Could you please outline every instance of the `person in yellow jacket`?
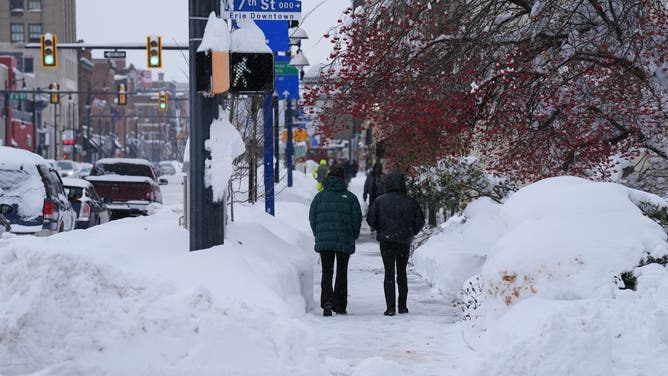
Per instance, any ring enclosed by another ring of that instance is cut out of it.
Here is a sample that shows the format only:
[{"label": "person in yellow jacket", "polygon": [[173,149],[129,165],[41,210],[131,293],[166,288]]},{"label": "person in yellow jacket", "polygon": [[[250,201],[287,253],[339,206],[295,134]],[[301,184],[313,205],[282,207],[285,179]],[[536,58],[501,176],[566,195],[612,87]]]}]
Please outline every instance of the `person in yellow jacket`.
[{"label": "person in yellow jacket", "polygon": [[317,167],[312,171],[312,175],[317,182],[317,192],[323,191],[324,187],[323,183],[325,178],[329,175],[329,168],[326,160],[322,159]]}]

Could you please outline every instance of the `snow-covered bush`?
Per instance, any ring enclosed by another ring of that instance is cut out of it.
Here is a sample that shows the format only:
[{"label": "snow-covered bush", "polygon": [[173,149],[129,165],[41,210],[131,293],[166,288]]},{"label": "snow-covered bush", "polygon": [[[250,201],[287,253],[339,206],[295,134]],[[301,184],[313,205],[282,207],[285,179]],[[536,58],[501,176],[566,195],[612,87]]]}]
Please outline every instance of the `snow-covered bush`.
[{"label": "snow-covered bush", "polygon": [[413,169],[413,173],[408,182],[408,188],[411,195],[416,198],[419,202],[428,206],[433,216],[436,210],[444,209],[450,212],[445,214],[451,216],[463,209],[466,204],[479,197],[488,197],[495,201],[499,202],[511,192],[517,189],[515,184],[487,173],[481,168],[476,159],[472,157],[462,158],[449,157],[439,160],[435,166],[421,166]]},{"label": "snow-covered bush", "polygon": [[[660,197],[613,183],[594,182],[574,177],[557,177],[543,180],[520,189],[498,205],[486,197],[472,202],[458,220],[450,220],[443,225],[443,231],[427,241],[414,255],[414,267],[441,291],[450,292],[468,323],[462,326],[462,335],[469,348],[481,357],[475,361],[473,375],[561,375],[580,376],[603,375],[662,375],[668,364],[668,273],[665,265],[668,260],[667,236],[662,227],[647,215],[661,213],[666,204]],[[628,277],[629,285],[621,279]]]},{"label": "snow-covered bush", "polygon": [[597,183],[573,177],[559,177],[540,181],[518,191],[506,201],[500,211],[500,219],[506,227],[504,234],[493,246],[481,272],[488,302],[493,308],[503,312],[510,305],[530,296],[538,296],[549,299],[583,299],[612,295],[614,277],[637,266],[646,254],[658,259],[668,253],[665,234],[661,227],[642,213],[637,204],[641,202],[659,202],[660,198],[611,183]]}]

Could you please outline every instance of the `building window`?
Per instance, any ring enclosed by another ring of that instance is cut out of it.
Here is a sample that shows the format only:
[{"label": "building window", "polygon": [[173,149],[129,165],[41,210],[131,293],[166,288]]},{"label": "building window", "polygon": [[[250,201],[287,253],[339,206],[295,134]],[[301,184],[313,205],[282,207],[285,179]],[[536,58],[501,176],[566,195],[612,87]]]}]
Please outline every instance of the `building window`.
[{"label": "building window", "polygon": [[22,12],[23,10],[23,0],[10,0],[10,11],[15,12]]},{"label": "building window", "polygon": [[31,11],[41,11],[42,7],[42,1],[40,0],[28,0],[28,10]]},{"label": "building window", "polygon": [[20,43],[24,42],[24,24],[12,23],[11,26],[11,42],[14,43]]},{"label": "building window", "polygon": [[40,42],[40,37],[42,33],[42,24],[29,24],[29,42]]},{"label": "building window", "polygon": [[32,57],[25,57],[23,61],[24,62],[23,71],[25,73],[34,73],[34,61]]}]

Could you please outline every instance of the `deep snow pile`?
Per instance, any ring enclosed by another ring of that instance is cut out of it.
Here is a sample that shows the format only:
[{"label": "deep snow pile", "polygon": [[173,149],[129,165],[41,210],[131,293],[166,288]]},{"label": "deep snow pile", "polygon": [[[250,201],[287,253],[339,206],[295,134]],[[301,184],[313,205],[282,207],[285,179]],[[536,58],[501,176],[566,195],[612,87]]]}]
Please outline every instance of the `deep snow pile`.
[{"label": "deep snow pile", "polygon": [[[456,218],[446,223],[444,231],[416,251],[414,259],[417,268],[440,288],[454,296],[467,287],[468,308],[464,311],[474,319],[462,326],[464,337],[479,356],[477,375],[662,375],[668,367],[668,270],[656,264],[635,268],[646,255],[658,257],[668,254],[666,235],[659,225],[642,214],[637,204],[644,202],[666,205],[661,198],[615,184],[594,182],[572,177],[560,177],[544,180],[521,189],[500,205],[484,198],[469,205],[462,218]],[[615,277],[632,270],[639,278],[637,290],[620,290]]]},{"label": "deep snow pile", "polygon": [[[0,240],[0,375],[193,375],[216,374],[252,375],[269,374],[303,374],[299,371],[319,368],[310,333],[299,320],[312,301],[312,241],[309,236],[265,214],[259,205],[255,207],[238,207],[225,244],[209,250],[188,253],[188,233],[178,226],[181,206],[166,206],[150,217],[128,218],[83,231],[79,230],[46,238],[7,236]],[[311,193],[293,190],[295,200],[309,201]]]}]

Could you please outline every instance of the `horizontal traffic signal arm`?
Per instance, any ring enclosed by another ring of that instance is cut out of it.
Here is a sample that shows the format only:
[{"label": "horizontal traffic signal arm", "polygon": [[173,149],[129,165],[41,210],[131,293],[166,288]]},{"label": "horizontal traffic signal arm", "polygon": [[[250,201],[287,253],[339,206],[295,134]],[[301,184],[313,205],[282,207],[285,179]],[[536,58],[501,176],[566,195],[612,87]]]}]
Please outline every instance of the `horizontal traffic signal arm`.
[{"label": "horizontal traffic signal arm", "polygon": [[[95,50],[99,49],[108,50],[146,50],[146,42],[141,43],[131,43],[120,45],[94,44],[88,43],[58,43],[58,49],[85,49]],[[189,50],[188,43],[181,44],[176,44],[170,45],[166,44],[162,44],[162,50]],[[41,49],[41,43],[27,43],[24,48],[29,49]]]}]

